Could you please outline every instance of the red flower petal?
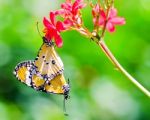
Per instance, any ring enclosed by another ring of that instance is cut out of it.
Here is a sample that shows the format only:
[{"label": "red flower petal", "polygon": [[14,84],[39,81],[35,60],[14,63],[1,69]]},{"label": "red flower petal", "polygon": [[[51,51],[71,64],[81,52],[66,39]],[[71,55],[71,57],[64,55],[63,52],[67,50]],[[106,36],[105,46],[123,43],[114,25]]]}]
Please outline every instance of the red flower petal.
[{"label": "red flower petal", "polygon": [[56,24],[56,28],[59,32],[63,30],[65,30],[64,24],[62,22],[58,21]]},{"label": "red flower petal", "polygon": [[81,9],[87,5],[83,3],[83,0],[76,0],[73,5],[72,8],[72,12],[75,16],[80,8]]},{"label": "red flower petal", "polygon": [[48,32],[45,34],[45,38],[46,37],[48,41],[52,40],[52,35],[51,37],[50,32]]},{"label": "red flower petal", "polygon": [[83,0],[76,0],[73,5],[72,8],[72,9],[76,10],[74,9],[79,9],[79,6],[82,6],[84,4],[80,2],[83,2]]},{"label": "red flower petal", "polygon": [[123,25],[126,23],[125,19],[121,17],[117,17],[110,19],[110,21],[112,24]]},{"label": "red flower petal", "polygon": [[106,26],[106,28],[107,28],[109,32],[114,32],[115,30],[115,28],[113,24],[109,22],[108,22]]},{"label": "red flower petal", "polygon": [[74,13],[76,13],[75,16],[77,14],[78,10],[83,8],[87,5],[85,4],[81,3],[79,4],[73,8]]},{"label": "red flower petal", "polygon": [[54,12],[50,12],[50,19],[52,24],[55,25],[55,13]]},{"label": "red flower petal", "polygon": [[61,4],[61,8],[64,9],[68,10],[69,11],[70,11],[72,10],[72,6],[70,2],[66,2],[66,3]]},{"label": "red flower petal", "polygon": [[113,8],[110,10],[109,17],[110,18],[112,18],[117,16],[117,9]]},{"label": "red flower petal", "polygon": [[106,15],[104,10],[100,9],[100,16],[104,19],[106,20]]},{"label": "red flower petal", "polygon": [[99,23],[97,24],[101,25],[99,26],[104,25],[105,21],[105,19],[101,17],[99,20]]},{"label": "red flower petal", "polygon": [[63,43],[62,39],[58,33],[54,38],[55,40],[55,42],[58,47],[62,47]]},{"label": "red flower petal", "polygon": [[44,17],[43,22],[44,26],[47,28],[51,28],[52,26],[50,22],[49,22],[47,18]]},{"label": "red flower petal", "polygon": [[66,29],[73,25],[73,21],[69,20],[71,19],[66,19],[65,18],[64,23]]},{"label": "red flower petal", "polygon": [[61,10],[56,10],[55,13],[55,15],[64,15],[65,14],[65,10],[63,9],[59,9]]}]

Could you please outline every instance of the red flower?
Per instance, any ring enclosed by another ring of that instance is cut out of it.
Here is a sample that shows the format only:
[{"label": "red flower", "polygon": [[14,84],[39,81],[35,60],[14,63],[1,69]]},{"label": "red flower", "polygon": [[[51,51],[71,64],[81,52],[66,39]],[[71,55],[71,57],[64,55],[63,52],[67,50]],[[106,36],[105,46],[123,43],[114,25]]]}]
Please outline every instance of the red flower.
[{"label": "red flower", "polygon": [[[106,25],[106,29],[110,32],[114,32],[115,30],[115,25],[124,25],[125,23],[125,19],[122,17],[118,17],[117,14],[117,10],[114,8],[110,9],[108,17],[107,16],[105,12],[102,8],[99,8],[101,7],[97,5],[93,8],[92,13],[94,18],[93,19],[94,24],[98,24],[100,26],[104,27],[105,23],[106,22],[107,22]],[[98,22],[96,21],[97,17],[97,13],[101,15],[100,16]]]},{"label": "red flower", "polygon": [[66,2],[62,4],[61,3],[61,8],[63,8],[59,10],[55,12],[55,13],[63,16],[64,18],[64,22],[65,24],[70,26],[74,24],[72,23],[76,23],[75,22],[79,24],[81,24],[81,20],[79,11],[81,11],[79,10],[86,6],[83,2],[83,0],[75,0],[74,4],[73,2],[72,4],[72,0],[66,0]]},{"label": "red flower", "polygon": [[45,36],[49,42],[50,41],[54,38],[55,42],[58,47],[61,47],[63,44],[62,39],[60,35],[60,32],[64,30],[65,30],[64,24],[60,21],[55,22],[55,16],[54,12],[50,12],[50,21],[46,18],[44,16],[43,23],[45,27],[44,30]]},{"label": "red flower", "polygon": [[[45,35],[45,36],[49,42],[50,41],[54,38],[55,42],[58,47],[61,47],[63,43],[62,40],[61,35],[60,37],[60,32],[67,29],[71,26],[73,26],[74,22],[82,23],[81,22],[81,20],[79,16],[79,10],[85,6],[85,3],[84,5],[83,0],[75,0],[75,1],[73,4],[71,0],[66,0],[66,2],[61,5],[61,7],[62,9],[52,12],[50,12],[50,21],[44,17],[43,22],[43,23],[45,27],[44,31]],[[57,14],[58,15],[63,16],[64,20],[63,22],[59,21],[55,22],[55,18]]]},{"label": "red flower", "polygon": [[85,7],[85,3],[84,5],[83,0],[75,0],[74,4],[73,2],[72,4],[71,0],[66,0],[66,2],[61,5],[61,8],[65,10],[66,10],[66,14],[73,14],[71,15],[76,16],[78,13],[79,9],[83,9],[81,8]]}]

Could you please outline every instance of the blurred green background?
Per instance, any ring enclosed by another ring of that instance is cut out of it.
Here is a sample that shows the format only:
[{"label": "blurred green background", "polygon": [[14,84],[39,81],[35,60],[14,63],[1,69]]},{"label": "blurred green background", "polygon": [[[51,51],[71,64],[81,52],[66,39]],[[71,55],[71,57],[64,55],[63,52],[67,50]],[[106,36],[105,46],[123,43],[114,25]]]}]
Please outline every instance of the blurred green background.
[{"label": "blurred green background", "polygon": [[[35,58],[42,41],[36,29],[36,22],[39,21],[40,31],[43,29],[42,20],[43,16],[48,16],[49,10],[54,10],[59,7],[61,0],[0,0],[0,120],[61,120],[65,119],[72,120],[150,120],[150,99],[140,91],[125,77],[120,72],[116,71],[114,67],[96,44],[83,37],[78,33],[74,31],[63,33],[64,46],[60,49],[56,49],[64,62],[65,68],[65,77],[70,79],[71,85],[71,90],[70,94],[71,98],[67,102],[67,110],[70,116],[66,117],[63,114],[63,96],[47,94],[40,92],[38,92],[28,87],[21,83],[14,77],[12,73],[17,63],[26,60],[32,60]],[[117,31],[113,34],[107,33],[105,37],[106,43],[123,66],[145,87],[150,90],[150,34],[150,0],[117,0],[115,4],[120,16],[124,16],[126,18],[127,24],[121,27],[117,27]],[[91,30],[93,27],[91,23],[92,21],[90,14],[91,12],[89,7],[83,10],[84,16],[82,17],[86,20],[85,24]]]}]

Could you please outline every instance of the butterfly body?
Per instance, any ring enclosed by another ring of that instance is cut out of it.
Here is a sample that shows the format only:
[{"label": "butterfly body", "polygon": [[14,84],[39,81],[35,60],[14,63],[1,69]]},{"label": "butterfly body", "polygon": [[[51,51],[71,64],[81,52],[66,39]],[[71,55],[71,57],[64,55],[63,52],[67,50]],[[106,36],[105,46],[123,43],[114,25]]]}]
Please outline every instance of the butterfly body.
[{"label": "butterfly body", "polygon": [[69,88],[69,86],[65,79],[63,74],[64,68],[63,63],[60,58],[56,52],[54,48],[54,44],[50,41],[51,42],[47,42],[46,38],[43,38],[43,43],[41,47],[35,60],[33,61],[25,61],[18,64],[15,69],[14,74],[20,81],[33,88],[36,90],[40,90],[44,92],[58,94],[62,94],[68,98]]}]

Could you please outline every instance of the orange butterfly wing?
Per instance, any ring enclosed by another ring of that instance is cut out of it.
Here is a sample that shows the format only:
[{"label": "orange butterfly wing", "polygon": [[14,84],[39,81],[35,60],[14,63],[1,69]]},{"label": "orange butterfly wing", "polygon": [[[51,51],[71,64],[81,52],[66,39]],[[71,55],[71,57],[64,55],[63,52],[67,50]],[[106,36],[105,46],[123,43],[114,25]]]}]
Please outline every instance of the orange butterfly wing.
[{"label": "orange butterfly wing", "polygon": [[48,82],[48,83],[42,78],[43,77],[37,74],[31,74],[31,70],[30,70],[32,66],[33,64],[34,66],[33,62],[27,61],[28,62],[23,62],[18,64],[15,69],[14,73],[17,78],[22,82],[31,87],[32,87],[37,90],[41,90],[49,93],[62,94],[64,94],[64,90],[63,87],[67,85],[66,81],[63,74],[61,74],[57,76]]},{"label": "orange butterfly wing", "polygon": [[17,78],[17,79],[26,84],[29,86],[31,86],[30,72],[29,71],[33,64],[33,62],[31,61],[27,61],[20,63],[15,67],[14,74]]},{"label": "orange butterfly wing", "polygon": [[54,78],[56,76],[63,73],[64,67],[63,68],[63,63],[60,58],[57,54],[55,50],[53,45],[50,44],[50,45],[46,43],[42,43],[44,44],[42,45],[40,51],[39,49],[39,53],[36,59],[35,60],[35,66],[37,67],[37,71],[40,73],[42,74],[40,75],[47,75],[49,78],[49,80]]}]

